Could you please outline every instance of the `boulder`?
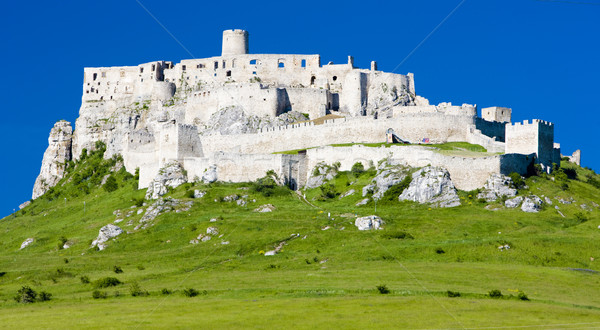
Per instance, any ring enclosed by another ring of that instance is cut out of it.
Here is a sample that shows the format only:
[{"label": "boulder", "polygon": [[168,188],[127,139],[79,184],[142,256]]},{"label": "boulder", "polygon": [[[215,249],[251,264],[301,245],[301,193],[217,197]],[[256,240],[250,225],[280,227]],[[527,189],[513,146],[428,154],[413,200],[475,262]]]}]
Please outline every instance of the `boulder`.
[{"label": "boulder", "polygon": [[356,219],[355,221],[355,225],[360,231],[369,230],[374,230],[383,229],[382,226],[384,224],[383,220],[380,217],[373,215],[370,216],[362,217]]},{"label": "boulder", "polygon": [[201,179],[203,183],[207,183],[206,184],[215,182],[218,178],[217,173],[217,166],[215,165],[211,165],[203,174]]},{"label": "boulder", "polygon": [[311,176],[308,180],[305,187],[309,189],[319,187],[336,176],[338,171],[336,167],[330,166],[323,162],[319,162],[314,168]]},{"label": "boulder", "polygon": [[538,213],[541,208],[543,202],[542,201],[538,196],[533,195],[531,196],[525,197],[521,206],[521,210],[525,212],[534,213]]},{"label": "boulder", "polygon": [[28,238],[24,241],[23,241],[20,247],[21,250],[28,246],[34,242],[34,238]]},{"label": "boulder", "polygon": [[356,203],[355,205],[358,206],[366,205],[368,203],[369,199],[370,198],[365,198],[361,200]]},{"label": "boulder", "polygon": [[376,175],[373,179],[371,184],[363,188],[363,197],[366,196],[369,191],[373,191],[373,198],[378,200],[383,197],[385,193],[389,188],[402,182],[408,174],[408,167],[404,165],[397,164],[393,164],[385,160],[379,167],[378,171]]},{"label": "boulder", "polygon": [[119,227],[112,224],[108,224],[100,229],[98,237],[92,242],[91,247],[97,246],[99,250],[104,250],[106,247],[106,242],[110,239],[120,235],[124,231]]},{"label": "boulder", "polygon": [[350,189],[350,190],[342,194],[341,194],[339,198],[341,199],[352,195],[356,192],[355,191],[354,189]]},{"label": "boulder", "polygon": [[429,203],[435,207],[454,207],[460,205],[460,201],[453,183],[450,178],[448,171],[442,168],[427,166],[412,174],[412,180],[410,184],[399,197],[399,201],[407,200],[422,203]]},{"label": "boulder", "polygon": [[505,202],[505,206],[508,208],[515,208],[519,206],[523,200],[523,197],[521,196],[517,196],[517,197],[510,199],[506,200]]},{"label": "boulder", "polygon": [[19,209],[22,209],[30,205],[31,203],[31,201],[27,201],[19,205]]},{"label": "boulder", "polygon": [[476,197],[480,199],[484,199],[488,202],[492,202],[503,196],[509,197],[513,197],[517,195],[517,189],[512,188],[514,185],[512,180],[510,177],[500,174],[493,173],[484,185],[481,192]]},{"label": "boulder", "polygon": [[194,190],[194,195],[193,195],[196,199],[204,197],[206,195],[206,191]]},{"label": "boulder", "polygon": [[266,205],[262,205],[255,209],[254,208],[254,212],[264,213],[269,212],[271,212],[275,210],[276,209],[273,205],[269,204],[264,204]]},{"label": "boulder", "polygon": [[172,163],[167,163],[164,167],[160,169],[157,175],[154,179],[150,184],[146,193],[145,199],[157,199],[164,195],[168,192],[168,187],[175,188],[182,184],[187,183],[187,178],[185,174],[182,166],[177,162],[170,162]]}]

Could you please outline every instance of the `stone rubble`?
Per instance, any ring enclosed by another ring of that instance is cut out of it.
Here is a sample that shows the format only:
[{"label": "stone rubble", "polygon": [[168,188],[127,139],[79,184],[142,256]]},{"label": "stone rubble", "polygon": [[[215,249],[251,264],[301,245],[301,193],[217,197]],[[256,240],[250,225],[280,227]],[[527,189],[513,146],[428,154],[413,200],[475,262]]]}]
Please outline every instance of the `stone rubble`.
[{"label": "stone rubble", "polygon": [[503,196],[509,197],[513,197],[517,195],[517,189],[512,188],[514,185],[512,179],[509,177],[501,174],[497,174],[493,173],[483,187],[481,192],[477,196],[478,199],[484,199],[488,202],[493,202],[502,197]]},{"label": "stone rubble", "polygon": [[314,168],[311,176],[308,180],[306,184],[305,189],[309,189],[319,187],[336,176],[338,171],[335,167],[326,164],[320,161]]},{"label": "stone rubble", "polygon": [[540,211],[543,203],[541,199],[537,196],[534,195],[525,197],[521,206],[521,210],[525,212],[532,213],[536,213]]},{"label": "stone rubble", "polygon": [[24,241],[23,241],[20,247],[20,251],[21,250],[25,248],[34,242],[34,238],[28,238]]},{"label": "stone rubble", "polygon": [[401,164],[393,164],[388,161],[384,161],[379,167],[376,176],[373,178],[372,183],[364,187],[362,191],[362,196],[366,197],[369,192],[373,192],[373,199],[379,200],[389,188],[402,182],[408,174],[408,167]]},{"label": "stone rubble", "polygon": [[177,162],[172,162],[167,164],[162,168],[160,169],[158,174],[150,184],[146,193],[145,199],[157,199],[161,197],[167,193],[169,187],[174,188],[178,187],[178,186],[187,182],[187,178],[184,173],[183,167]]},{"label": "stone rubble", "polygon": [[383,220],[380,217],[373,215],[370,216],[360,217],[355,220],[355,225],[360,231],[371,230],[376,230],[383,229],[382,226],[384,224]]}]

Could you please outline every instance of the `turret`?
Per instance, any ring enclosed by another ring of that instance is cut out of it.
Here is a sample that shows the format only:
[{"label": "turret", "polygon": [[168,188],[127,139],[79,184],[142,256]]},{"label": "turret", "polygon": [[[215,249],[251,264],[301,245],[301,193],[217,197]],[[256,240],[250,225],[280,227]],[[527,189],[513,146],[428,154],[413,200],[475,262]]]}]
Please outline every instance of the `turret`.
[{"label": "turret", "polygon": [[248,39],[249,33],[244,30],[234,29],[236,30],[227,30],[223,31],[222,50],[222,56],[231,55],[248,54],[249,50],[249,44]]}]

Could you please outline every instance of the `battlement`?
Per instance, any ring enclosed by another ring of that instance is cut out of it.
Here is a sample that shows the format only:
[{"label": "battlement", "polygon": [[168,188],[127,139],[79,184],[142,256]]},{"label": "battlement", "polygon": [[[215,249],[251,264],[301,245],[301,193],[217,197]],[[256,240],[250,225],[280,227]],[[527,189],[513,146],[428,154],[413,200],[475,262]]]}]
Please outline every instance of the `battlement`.
[{"label": "battlement", "polygon": [[535,126],[537,125],[549,127],[553,127],[555,125],[551,122],[538,119],[532,119],[530,124],[529,120],[523,120],[523,122],[508,123],[507,126],[517,127],[524,126]]}]

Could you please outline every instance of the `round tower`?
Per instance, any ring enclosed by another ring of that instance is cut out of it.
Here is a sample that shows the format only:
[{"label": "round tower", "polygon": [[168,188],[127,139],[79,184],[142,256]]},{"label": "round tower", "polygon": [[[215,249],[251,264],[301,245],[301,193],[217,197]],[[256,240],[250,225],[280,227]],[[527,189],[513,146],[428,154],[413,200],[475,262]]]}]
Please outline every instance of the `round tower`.
[{"label": "round tower", "polygon": [[229,55],[248,54],[249,47],[248,38],[249,35],[247,31],[243,30],[236,29],[234,30],[227,30],[223,31],[222,50],[222,56]]}]

